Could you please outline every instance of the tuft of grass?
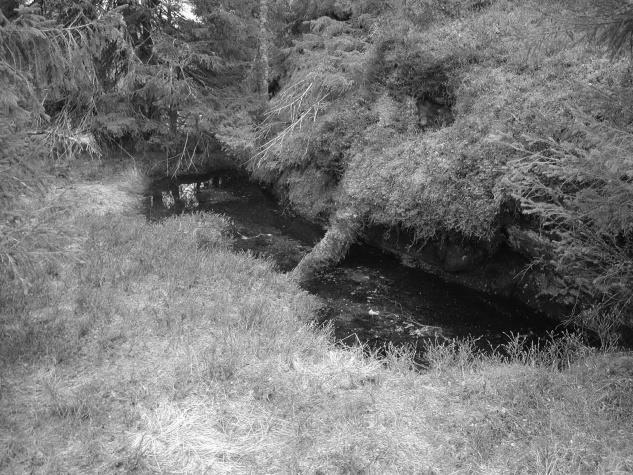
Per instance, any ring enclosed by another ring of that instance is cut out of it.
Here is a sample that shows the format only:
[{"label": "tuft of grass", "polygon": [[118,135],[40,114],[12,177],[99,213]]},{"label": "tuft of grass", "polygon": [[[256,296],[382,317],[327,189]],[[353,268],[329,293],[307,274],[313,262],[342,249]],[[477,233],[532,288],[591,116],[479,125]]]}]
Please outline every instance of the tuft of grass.
[{"label": "tuft of grass", "polygon": [[449,368],[452,370],[458,367],[463,374],[469,367],[474,366],[482,360],[482,354],[478,349],[476,345],[477,339],[470,337],[462,339],[451,339],[446,341],[434,340],[427,345],[423,358],[428,364],[430,369],[435,372],[438,376]]},{"label": "tuft of grass", "polygon": [[73,419],[78,422],[89,420],[95,416],[98,409],[99,386],[93,382],[81,386],[77,388],[68,388],[64,386],[53,370],[42,378],[41,382],[41,386],[48,402],[48,412],[51,417],[55,417]]}]

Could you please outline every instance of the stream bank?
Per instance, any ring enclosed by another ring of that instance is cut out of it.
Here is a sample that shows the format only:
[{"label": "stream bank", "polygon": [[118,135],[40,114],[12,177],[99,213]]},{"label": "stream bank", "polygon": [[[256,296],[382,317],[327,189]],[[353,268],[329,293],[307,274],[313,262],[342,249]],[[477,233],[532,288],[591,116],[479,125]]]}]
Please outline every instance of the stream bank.
[{"label": "stream bank", "polygon": [[[418,268],[403,265],[399,260],[366,244],[355,244],[340,264],[320,271],[303,283],[304,288],[322,299],[324,305],[320,314],[320,322],[331,322],[337,339],[349,344],[366,343],[373,347],[380,347],[390,343],[422,347],[425,340],[471,337],[478,340],[478,347],[489,349],[505,342],[510,333],[540,337],[555,329],[556,323],[533,311],[516,300],[491,295],[447,282]],[[273,259],[280,271],[290,271],[304,257],[323,236],[322,228],[279,206],[273,197],[238,172],[227,170],[202,176],[182,177],[176,180],[160,180],[153,183],[146,192],[145,210],[148,220],[159,220],[174,214],[208,211],[223,215],[230,219],[235,249]]]}]

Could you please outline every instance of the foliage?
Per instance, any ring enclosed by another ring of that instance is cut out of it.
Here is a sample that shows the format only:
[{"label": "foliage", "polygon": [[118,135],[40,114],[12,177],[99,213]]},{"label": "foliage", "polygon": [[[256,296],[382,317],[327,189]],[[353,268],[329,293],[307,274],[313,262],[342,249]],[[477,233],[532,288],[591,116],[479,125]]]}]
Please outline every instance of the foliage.
[{"label": "foliage", "polygon": [[512,111],[519,121],[506,129],[510,134],[494,137],[512,153],[504,179],[509,186],[509,191],[521,204],[523,214],[534,219],[541,235],[550,241],[550,249],[533,264],[546,269],[559,280],[557,284],[542,291],[578,307],[570,319],[598,332],[604,342],[614,337],[613,330],[633,322],[633,308],[630,291],[633,284],[632,209],[630,204],[633,197],[631,151],[633,147],[630,72],[627,61],[620,58],[625,43],[627,8],[602,1],[591,19],[583,16],[574,18],[585,30],[590,29],[589,39],[607,44],[612,54],[610,63],[598,56],[582,65],[586,51],[569,42],[566,50],[553,49],[551,60],[567,61],[569,73],[565,74],[551,63],[549,67],[563,78],[572,77],[573,71],[578,71],[572,83],[576,94],[565,93],[562,86],[558,94],[552,95],[552,83],[543,88],[542,102],[538,106],[543,119]]},{"label": "foliage", "polygon": [[[49,153],[58,158],[78,152],[99,153],[98,146],[90,133],[90,119],[96,110],[96,101],[110,75],[113,64],[125,62],[127,44],[121,29],[123,24],[116,12],[97,21],[86,16],[80,11],[69,17],[69,10],[61,8],[58,20],[45,18],[32,8],[19,8],[12,20],[0,25],[0,81],[3,91],[0,107],[0,138],[2,177],[0,184],[1,203],[0,222],[2,237],[0,244],[0,280],[2,284],[2,302],[23,302],[34,286],[45,280],[46,273],[54,273],[63,250],[69,243],[70,227],[60,232],[51,229],[50,223],[65,215],[66,210],[47,198],[48,168],[44,160]],[[52,114],[55,118],[54,125],[43,133],[33,130],[33,125],[47,124]]]},{"label": "foliage", "polygon": [[[510,162],[512,172],[507,176],[526,215],[538,218],[542,232],[551,238],[551,254],[543,257],[542,264],[554,266],[556,273],[563,277],[568,294],[582,302],[597,302],[605,315],[610,315],[611,325],[622,324],[633,312],[630,289],[633,285],[633,229],[631,225],[633,217],[633,188],[631,180],[633,170],[629,152],[633,144],[630,130],[616,128],[586,116],[584,126],[576,127],[573,133],[585,140],[596,141],[588,150],[573,142],[524,137],[525,142],[510,144],[519,154]],[[599,321],[598,309],[592,308],[592,318],[581,317],[591,328],[591,320]]]},{"label": "foliage", "polygon": [[83,112],[90,104],[100,85],[98,79],[104,79],[108,71],[98,71],[95,60],[107,48],[113,49],[118,55],[125,45],[121,30],[121,18],[115,14],[106,16],[101,21],[79,22],[73,26],[65,27],[43,17],[28,9],[21,9],[20,14],[14,21],[0,27],[1,44],[0,61],[3,82],[8,88],[4,97],[5,107],[9,113],[28,112],[32,111],[39,116],[45,116],[45,104],[53,105],[61,102],[62,106],[70,110],[78,109]]},{"label": "foliage", "polygon": [[[427,97],[443,101],[448,107],[454,103],[449,72],[468,62],[467,56],[477,47],[464,48],[454,39],[440,44],[438,37],[448,36],[436,30],[423,36],[408,17],[410,11],[395,2],[387,8],[366,2],[349,11],[351,16],[347,23],[331,11],[319,13],[330,15],[312,19],[305,9],[299,16],[311,31],[295,39],[285,66],[290,73],[285,87],[271,102],[268,115],[260,132],[263,144],[253,161],[253,168],[266,170],[274,176],[286,170],[307,170],[315,167],[324,175],[332,177],[332,190],[327,198],[337,196],[341,203],[352,202],[360,215],[371,221],[414,228],[420,237],[432,237],[441,227],[462,230],[468,235],[490,237],[494,232],[495,210],[499,203],[492,195],[493,166],[486,164],[478,165],[478,159],[461,154],[453,148],[446,147],[446,157],[455,154],[461,159],[454,165],[454,179],[446,169],[453,167],[449,160],[430,166],[438,171],[427,182],[432,184],[426,190],[430,199],[435,201],[430,207],[420,206],[419,184],[393,191],[393,180],[410,179],[418,162],[403,152],[402,141],[410,141],[410,146],[418,148],[420,143],[416,101]],[[421,158],[448,137],[445,132],[418,150]],[[487,182],[470,185],[463,174],[479,169]],[[367,32],[360,16],[374,14],[372,26]],[[311,200],[302,201],[289,182],[291,195],[297,196],[296,206],[305,208]],[[454,204],[456,215],[446,214],[446,203]],[[324,85],[336,85],[335,91],[320,94]],[[455,191],[444,194],[448,179]],[[426,215],[428,209],[437,210],[438,218]],[[429,49],[429,39],[440,49]],[[472,192],[463,193],[462,188],[471,188]],[[473,206],[481,206],[474,213]]]},{"label": "foliage", "polygon": [[[611,2],[584,2],[596,8],[592,18],[578,16],[580,6],[574,3],[533,1],[521,4],[502,0],[491,2],[358,2],[341,22],[342,2],[329,3],[319,10],[309,1],[293,12],[301,23],[283,64],[286,72],[282,90],[270,103],[268,115],[260,130],[261,148],[251,163],[255,174],[281,185],[297,209],[319,216],[352,206],[362,222],[410,229],[421,242],[455,232],[464,238],[474,238],[490,249],[504,241],[507,225],[533,230],[550,245],[547,254],[538,256],[530,268],[547,276],[541,295],[577,308],[578,319],[611,329],[631,317],[631,273],[630,220],[631,86],[627,61],[616,58],[610,61],[572,30],[593,31],[589,38],[607,44],[617,57],[628,42],[628,7]],[[435,103],[437,108],[449,109],[453,120],[431,127],[420,125],[421,102]],[[338,82],[352,86],[340,88],[334,100],[311,86]],[[321,206],[316,205],[312,188],[318,184]],[[611,323],[600,323],[599,312],[610,316]],[[516,251],[534,257],[527,248]]]},{"label": "foliage", "polygon": [[[186,164],[194,154],[206,153],[224,138],[231,147],[245,149],[251,135],[246,129],[252,122],[253,96],[243,81],[248,75],[254,40],[251,36],[243,41],[217,30],[217,16],[207,15],[208,24],[199,24],[180,15],[178,4],[170,1],[152,1],[146,4],[135,2],[118,7],[117,2],[74,2],[70,4],[52,2],[38,10],[22,8],[16,18],[1,26],[0,80],[9,85],[8,94],[3,95],[4,108],[9,114],[33,112],[44,121],[54,120],[49,132],[50,149],[58,156],[71,156],[78,152],[99,153],[99,145],[134,147],[162,150],[166,159]],[[236,102],[240,102],[244,113],[239,113]]]},{"label": "foliage", "polygon": [[358,35],[360,30],[332,17],[316,16],[306,10],[294,11],[295,18],[312,32],[293,39],[292,44],[281,51],[285,59],[282,65],[283,71],[288,71],[282,77],[283,88],[269,103],[265,118],[258,128],[258,137],[261,147],[248,164],[254,175],[274,180],[281,176],[282,186],[287,187],[292,204],[314,218],[322,218],[332,212],[333,195],[332,191],[341,178],[347,165],[343,155],[363,130],[363,125],[356,121],[362,117],[362,123],[374,121],[373,117],[353,95],[352,91],[362,83],[362,58],[368,44]]},{"label": "foliage", "polygon": [[[631,303],[626,290],[631,287],[630,170],[632,88],[627,62],[621,57],[630,41],[630,7],[610,2],[590,2],[593,22],[580,17],[570,2],[441,1],[270,1],[269,32],[259,31],[259,1],[199,0],[192,2],[197,20],[183,18],[176,1],[154,1],[118,7],[114,2],[48,2],[45,9],[22,8],[0,25],[0,80],[7,90],[0,101],[5,114],[22,118],[32,112],[39,127],[52,120],[47,132],[48,147],[59,159],[84,153],[98,155],[103,144],[159,150],[177,172],[194,163],[194,156],[214,152],[221,147],[241,156],[252,153],[248,166],[254,176],[274,183],[303,215],[323,221],[350,207],[360,223],[410,229],[421,243],[453,233],[491,248],[506,243],[509,224],[536,234],[548,243],[548,251],[531,265],[548,276],[542,293],[581,310],[580,319],[600,321],[588,314],[604,307],[614,325],[631,317]],[[262,100],[257,45],[269,40],[272,64],[270,101]],[[613,54],[612,60],[559,26],[580,24],[592,41],[607,45]],[[434,121],[422,117],[432,105],[445,119]],[[515,250],[534,258],[526,248]]]},{"label": "foliage", "polygon": [[[0,17],[0,85],[4,89],[0,99],[0,116],[2,128],[2,210],[0,220],[3,236],[0,246],[3,299],[26,292],[66,243],[64,233],[57,237],[47,226],[59,210],[48,204],[34,211],[29,203],[46,193],[44,186],[36,190],[34,182],[45,183],[46,175],[41,160],[48,153],[59,163],[70,163],[74,157],[88,155],[99,158],[103,146],[158,148],[175,166],[168,167],[174,174],[194,163],[193,156],[219,149],[218,142],[223,140],[237,149],[250,141],[249,131],[243,132],[252,121],[249,111],[249,95],[241,84],[246,74],[251,51],[243,46],[240,54],[224,49],[212,28],[202,28],[178,14],[178,5],[170,1],[152,2],[90,2],[84,1],[68,2],[50,1],[37,6],[18,8],[13,14]],[[224,45],[235,43],[232,38],[224,38]],[[237,111],[241,101],[242,112]]]}]

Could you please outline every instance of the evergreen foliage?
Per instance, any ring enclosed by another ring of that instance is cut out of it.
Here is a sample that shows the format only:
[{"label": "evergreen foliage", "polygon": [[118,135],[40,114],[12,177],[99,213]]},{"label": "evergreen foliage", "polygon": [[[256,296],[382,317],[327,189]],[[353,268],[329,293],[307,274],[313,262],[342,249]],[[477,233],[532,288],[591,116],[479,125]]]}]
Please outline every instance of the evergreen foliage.
[{"label": "evergreen foliage", "polygon": [[233,147],[245,149],[250,145],[252,114],[257,104],[255,92],[249,90],[247,81],[257,37],[248,33],[253,18],[246,15],[233,18],[218,6],[197,7],[205,20],[200,23],[180,15],[180,2],[152,0],[148,2],[48,2],[39,9],[20,9],[17,17],[1,25],[0,79],[10,87],[1,101],[6,113],[35,114],[37,119],[54,120],[50,135],[51,148],[59,156],[70,156],[83,149],[98,152],[98,144],[126,148],[131,146],[162,150],[167,158],[184,165],[191,162],[192,157],[224,142]]},{"label": "evergreen foliage", "polygon": [[68,243],[68,236],[72,231],[69,227],[62,230],[50,226],[51,222],[58,222],[64,211],[54,203],[48,203],[41,196],[37,198],[43,202],[42,206],[32,206],[33,195],[44,194],[47,176],[46,155],[46,144],[41,135],[30,135],[24,132],[25,123],[16,119],[10,120],[0,115],[0,308],[12,308],[19,312],[33,293],[33,287],[37,288],[46,278],[49,273],[54,273],[61,252]]},{"label": "evergreen foliage", "polygon": [[230,125],[249,123],[251,117],[229,108],[232,97],[246,103],[249,96],[241,86],[247,67],[245,54],[236,59],[214,42],[209,30],[201,32],[198,24],[179,15],[179,1],[121,2],[114,1],[90,2],[81,0],[72,2],[50,1],[29,7],[11,8],[18,5],[3,2],[0,23],[0,139],[2,176],[0,180],[0,228],[2,232],[0,255],[2,300],[23,296],[67,243],[65,235],[51,232],[47,224],[59,212],[47,205],[37,208],[31,204],[45,192],[48,166],[44,160],[47,155],[65,161],[85,153],[99,156],[103,146],[159,148],[175,163],[174,171],[192,164],[192,154],[216,146],[225,121],[233,121]]}]

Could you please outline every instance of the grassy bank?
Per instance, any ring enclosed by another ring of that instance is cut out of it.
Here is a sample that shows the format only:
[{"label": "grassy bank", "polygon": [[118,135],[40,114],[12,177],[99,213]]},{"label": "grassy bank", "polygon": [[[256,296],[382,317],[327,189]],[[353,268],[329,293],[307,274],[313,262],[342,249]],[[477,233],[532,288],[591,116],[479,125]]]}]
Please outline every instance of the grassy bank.
[{"label": "grassy bank", "polygon": [[59,208],[49,222],[50,230],[74,230],[62,252],[24,299],[5,300],[0,315],[0,471],[11,473],[163,472],[172,473],[379,473],[511,472],[548,473],[588,471],[621,472],[633,470],[633,396],[633,370],[630,357],[592,352],[572,337],[546,348],[531,351],[511,342],[506,357],[478,356],[467,342],[431,346],[427,355],[431,367],[415,371],[408,351],[392,349],[384,359],[369,356],[360,349],[341,349],[334,344],[327,330],[313,327],[310,323],[318,302],[266,262],[230,250],[223,217],[204,214],[171,218],[158,224],[146,223],[129,192],[140,179],[132,172],[113,177],[65,184],[53,195]]},{"label": "grassy bank", "polygon": [[[551,303],[576,309],[575,321],[600,333],[633,323],[630,290],[633,284],[630,226],[632,132],[630,58],[615,54],[590,39],[620,32],[623,44],[628,44],[628,28],[633,12],[619,2],[528,0],[385,2],[334,0],[330,2],[308,2],[312,7],[295,13],[303,28],[282,48],[281,91],[270,101],[268,115],[260,130],[263,146],[250,163],[253,174],[276,185],[300,214],[336,225],[341,211],[351,216],[353,226],[375,225],[395,232],[403,228],[413,237],[405,243],[420,251],[422,261],[440,271],[454,272],[452,261],[433,247],[445,242],[474,243],[478,251],[463,245],[463,254],[476,259],[477,251],[491,257],[507,247],[531,262],[521,281],[535,290],[516,295],[535,307],[548,311]],[[476,272],[479,264],[465,265],[462,271]]]}]

